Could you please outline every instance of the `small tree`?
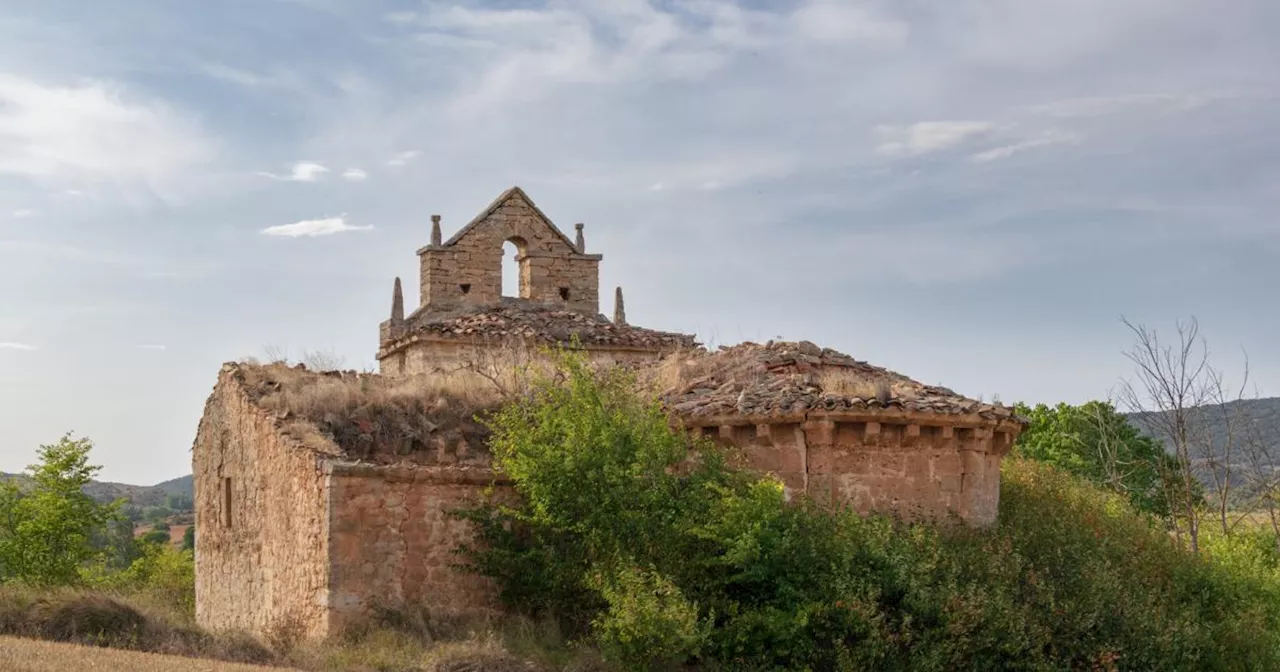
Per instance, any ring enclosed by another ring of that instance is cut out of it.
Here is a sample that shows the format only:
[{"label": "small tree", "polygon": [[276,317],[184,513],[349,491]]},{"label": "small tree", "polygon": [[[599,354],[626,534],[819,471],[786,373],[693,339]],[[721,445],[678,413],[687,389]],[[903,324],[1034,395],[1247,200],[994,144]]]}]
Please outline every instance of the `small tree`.
[{"label": "small tree", "polygon": [[32,481],[32,490],[18,497],[11,488],[0,500],[0,555],[0,580],[15,580],[38,585],[67,585],[79,582],[81,566],[100,552],[94,543],[108,523],[119,518],[120,501],[107,505],[100,504],[84,493],[83,489],[101,468],[87,462],[92,443],[88,438],[74,439],[69,432],[55,444],[41,446],[38,451],[40,462],[27,468]]},{"label": "small tree", "polygon": [[194,524],[187,527],[184,532],[181,545],[181,550],[188,551],[194,551],[195,543],[195,526]]},{"label": "small tree", "polygon": [[1166,453],[1160,443],[1144,435],[1116,410],[1110,401],[1091,401],[1078,406],[1061,403],[1053,407],[1041,404],[1034,407],[1016,404],[1017,412],[1031,421],[1015,445],[1016,452],[1025,457],[1048,463],[1085,478],[1126,497],[1139,510],[1163,517],[1170,514],[1169,504],[1160,475],[1173,468],[1173,458]]}]

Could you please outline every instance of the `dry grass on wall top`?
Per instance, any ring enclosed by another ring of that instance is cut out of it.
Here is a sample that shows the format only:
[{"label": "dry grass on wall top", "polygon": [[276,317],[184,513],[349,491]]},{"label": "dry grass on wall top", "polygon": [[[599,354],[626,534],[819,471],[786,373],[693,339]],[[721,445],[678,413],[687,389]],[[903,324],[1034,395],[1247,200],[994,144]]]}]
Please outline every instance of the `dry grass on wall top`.
[{"label": "dry grass on wall top", "polygon": [[394,377],[352,372],[316,372],[280,364],[262,365],[241,364],[239,369],[246,389],[256,404],[272,412],[288,426],[292,434],[316,451],[332,453],[334,446],[347,455],[371,461],[436,463],[444,452],[456,453],[460,440],[470,446],[461,452],[483,451],[488,431],[476,418],[501,405],[504,395],[484,377],[463,370],[455,373]]}]

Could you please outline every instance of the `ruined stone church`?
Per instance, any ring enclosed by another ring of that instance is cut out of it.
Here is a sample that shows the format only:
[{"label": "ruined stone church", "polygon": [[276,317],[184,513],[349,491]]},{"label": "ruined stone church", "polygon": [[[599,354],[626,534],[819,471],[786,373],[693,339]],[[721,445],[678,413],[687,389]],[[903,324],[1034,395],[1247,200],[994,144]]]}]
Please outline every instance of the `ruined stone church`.
[{"label": "ruined stone church", "polygon": [[[577,348],[597,364],[631,366],[659,385],[662,401],[678,427],[727,446],[741,465],[776,475],[790,498],[802,495],[833,506],[982,525],[993,523],[999,502],[999,464],[1024,426],[1008,407],[974,400],[807,342],[745,343],[708,352],[691,335],[643,328],[627,323],[621,288],[615,291],[612,320],[601,314],[598,269],[603,256],[588,252],[582,223],[570,239],[517,187],[512,187],[445,241],[439,217],[433,216],[429,244],[419,249],[419,306],[406,315],[401,282],[395,279],[389,318],[379,325],[378,374],[312,371],[280,364],[225,363],[199,423],[192,456],[196,505],[196,613],[202,627],[263,632],[287,624],[318,638],[339,632],[378,607],[412,604],[454,613],[497,609],[494,586],[456,569],[453,550],[472,530],[447,512],[495,486],[498,497],[512,495],[484,449],[485,431],[473,421],[476,402],[458,379],[480,362],[500,368],[513,365],[512,354],[548,344]],[[519,296],[502,296],[502,249],[507,241],[518,248]]]}]

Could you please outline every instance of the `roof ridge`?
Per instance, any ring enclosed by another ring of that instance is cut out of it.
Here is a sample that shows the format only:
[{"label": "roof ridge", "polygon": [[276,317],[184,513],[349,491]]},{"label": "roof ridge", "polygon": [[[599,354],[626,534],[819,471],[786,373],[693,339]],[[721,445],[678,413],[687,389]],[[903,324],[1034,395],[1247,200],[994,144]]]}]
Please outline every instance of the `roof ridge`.
[{"label": "roof ridge", "polygon": [[471,220],[465,226],[443,243],[444,247],[452,246],[509,200],[519,196],[548,227],[567,245],[572,249],[577,250],[576,243],[557,227],[553,222],[534,202],[523,189],[516,184],[504,191],[497,197],[482,211]]}]

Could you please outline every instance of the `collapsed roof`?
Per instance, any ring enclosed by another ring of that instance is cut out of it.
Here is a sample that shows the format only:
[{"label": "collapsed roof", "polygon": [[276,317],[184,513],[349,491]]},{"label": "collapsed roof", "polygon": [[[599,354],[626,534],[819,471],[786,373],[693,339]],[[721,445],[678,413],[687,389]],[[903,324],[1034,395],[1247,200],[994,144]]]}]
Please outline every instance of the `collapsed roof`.
[{"label": "collapsed roof", "polygon": [[987,420],[1017,419],[1012,408],[965,397],[947,388],[923,384],[904,375],[857,360],[845,354],[807,342],[770,342],[763,345],[749,342],[709,352],[670,355],[657,369],[663,403],[673,412],[687,418],[736,415],[745,416],[786,415],[814,410],[837,411],[865,411],[891,409],[930,414],[975,415]]},{"label": "collapsed roof", "polygon": [[612,322],[600,315],[590,315],[558,307],[534,304],[517,299],[505,299],[500,305],[451,313],[423,313],[410,317],[402,335],[383,345],[383,350],[388,351],[417,337],[476,340],[504,340],[516,338],[537,343],[567,345],[576,338],[581,345],[588,347],[630,348],[665,351],[696,348],[698,344],[692,335],[661,331]]}]

